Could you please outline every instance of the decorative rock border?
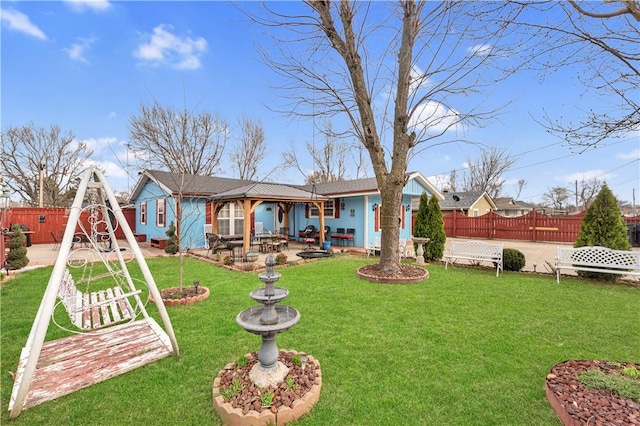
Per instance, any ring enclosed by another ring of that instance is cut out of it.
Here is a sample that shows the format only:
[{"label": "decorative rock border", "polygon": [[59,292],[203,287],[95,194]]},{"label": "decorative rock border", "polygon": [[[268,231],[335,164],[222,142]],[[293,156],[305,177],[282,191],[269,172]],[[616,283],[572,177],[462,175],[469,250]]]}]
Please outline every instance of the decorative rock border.
[{"label": "decorative rock border", "polygon": [[[220,394],[220,374],[226,370],[234,367],[234,363],[227,364],[218,374],[213,383],[213,405],[223,424],[230,426],[249,426],[284,425],[289,422],[296,421],[311,410],[313,406],[319,399],[322,383],[322,376],[319,362],[313,356],[306,354],[309,363],[314,363],[317,375],[315,382],[309,391],[305,393],[302,397],[293,402],[292,407],[284,406],[278,407],[277,411],[265,410],[259,412],[252,410],[245,414],[243,414],[241,409],[232,407],[230,403],[224,402],[224,398]],[[295,354],[303,354],[294,350],[286,350]]]},{"label": "decorative rock border", "polygon": [[545,384],[546,396],[551,406],[554,410],[558,418],[563,426],[581,426],[579,422],[575,421],[571,416],[565,409],[561,401],[557,397],[554,393],[549,386],[548,382]]},{"label": "decorative rock border", "polygon": [[[163,297],[163,302],[165,306],[169,306],[188,305],[204,300],[208,298],[210,294],[210,290],[206,287],[199,286],[206,292],[191,297],[178,299],[164,299]],[[153,298],[151,294],[149,294],[149,300],[155,303]],[[165,290],[176,289],[179,287],[172,287],[174,288],[162,289]]]},{"label": "decorative rock border", "polygon": [[418,270],[425,272],[418,276],[414,277],[398,276],[382,276],[378,275],[368,274],[361,269],[365,268],[363,267],[357,269],[357,276],[362,279],[372,282],[387,284],[413,284],[418,283],[428,278],[429,278],[429,272],[425,269],[417,267],[412,267]]}]

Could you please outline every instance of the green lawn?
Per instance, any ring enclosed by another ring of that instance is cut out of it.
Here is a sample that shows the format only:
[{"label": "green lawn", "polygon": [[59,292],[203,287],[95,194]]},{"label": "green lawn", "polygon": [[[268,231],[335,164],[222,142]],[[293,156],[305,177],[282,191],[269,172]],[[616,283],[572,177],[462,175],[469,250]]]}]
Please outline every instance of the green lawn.
[{"label": "green lawn", "polygon": [[[380,285],[357,279],[355,269],[368,261],[362,258],[338,257],[281,269],[282,277],[275,285],[289,289],[291,295],[283,302],[300,310],[301,320],[295,327],[278,337],[278,347],[306,352],[320,360],[324,383],[318,403],[299,425],[556,425],[560,424],[546,400],[543,386],[546,374],[554,364],[569,359],[601,359],[640,362],[639,312],[640,288],[583,281],[564,277],[558,286],[554,276],[506,272],[496,279],[494,270],[457,267],[445,271],[442,264],[429,265],[430,278],[418,285]],[[258,350],[261,339],[241,329],[235,322],[236,314],[254,304],[248,293],[262,284],[255,273],[232,272],[194,259],[186,259],[186,283],[197,279],[212,292],[206,301],[187,307],[168,307],[180,348],[180,357],[166,359],[23,412],[12,424],[19,425],[197,425],[220,424],[212,406],[212,382],[220,369],[243,354]],[[12,384],[8,371],[14,371],[52,268],[24,272],[1,287],[1,423],[9,422],[7,410]],[[155,257],[147,261],[160,289],[176,285],[177,259]],[[52,324],[47,339],[61,336],[63,332]],[[155,307],[148,305],[149,312],[157,318]]]}]

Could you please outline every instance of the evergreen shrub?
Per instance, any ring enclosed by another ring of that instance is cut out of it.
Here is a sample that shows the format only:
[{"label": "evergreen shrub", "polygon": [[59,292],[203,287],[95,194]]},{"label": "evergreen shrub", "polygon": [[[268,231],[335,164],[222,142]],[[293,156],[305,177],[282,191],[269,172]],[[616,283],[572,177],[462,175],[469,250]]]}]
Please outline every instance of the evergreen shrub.
[{"label": "evergreen shrub", "polygon": [[24,247],[26,237],[22,232],[20,225],[14,223],[9,234],[9,238],[6,245],[9,249],[6,258],[6,263],[7,269],[14,270],[24,268],[29,262],[27,255],[27,248]]},{"label": "evergreen shrub", "polygon": [[510,248],[505,248],[503,251],[503,267],[505,271],[519,271],[523,269],[525,265],[526,261],[525,256],[522,252],[516,249]]}]

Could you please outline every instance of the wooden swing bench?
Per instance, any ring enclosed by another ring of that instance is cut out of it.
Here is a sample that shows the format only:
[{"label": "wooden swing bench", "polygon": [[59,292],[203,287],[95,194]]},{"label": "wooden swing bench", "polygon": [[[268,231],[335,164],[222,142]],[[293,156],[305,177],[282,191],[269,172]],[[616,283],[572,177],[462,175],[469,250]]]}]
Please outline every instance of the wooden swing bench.
[{"label": "wooden swing bench", "polygon": [[119,286],[89,293],[84,293],[78,290],[70,272],[66,269],[60,285],[58,295],[68,314],[74,326],[83,330],[90,330],[104,327],[124,321],[130,320],[136,315],[129,301],[128,297],[140,294],[142,290],[137,290],[126,293]]},{"label": "wooden swing bench", "polygon": [[[139,294],[142,290],[137,290],[126,293],[118,286],[85,294],[78,290],[69,269],[65,269],[64,275],[59,287],[58,294],[74,326],[87,332],[44,343],[30,388],[22,409],[26,409],[119,375],[168,356],[172,355],[172,346],[168,335],[151,316],[135,321],[135,312],[128,298]],[[30,352],[26,346],[22,351],[17,373],[23,372]],[[14,393],[9,404],[11,410],[15,401]],[[124,321],[129,321],[122,324],[116,324]]]},{"label": "wooden swing bench", "polygon": [[[20,409],[27,409],[125,373],[171,355],[172,347],[168,336],[152,317],[117,325],[101,330],[96,330],[44,343],[24,405]],[[22,351],[16,373],[16,377],[22,377],[30,352],[26,346]],[[13,408],[19,383],[16,381],[8,409]]]}]

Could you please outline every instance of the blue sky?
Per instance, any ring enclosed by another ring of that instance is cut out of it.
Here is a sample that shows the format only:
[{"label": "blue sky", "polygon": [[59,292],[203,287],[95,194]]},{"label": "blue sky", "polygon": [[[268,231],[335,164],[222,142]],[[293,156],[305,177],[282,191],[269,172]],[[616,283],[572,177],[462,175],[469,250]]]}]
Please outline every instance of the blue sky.
[{"label": "blue sky", "polygon": [[[252,26],[234,6],[225,2],[181,2],[147,1],[143,2],[73,1],[40,2],[26,1],[3,1],[1,5],[1,120],[2,128],[25,125],[32,122],[41,127],[56,124],[88,143],[95,152],[92,158],[106,169],[108,180],[115,190],[128,191],[135,183],[137,170],[124,171],[119,165],[133,163],[126,151],[129,118],[138,113],[140,105],[157,99],[164,105],[193,108],[221,114],[232,125],[230,145],[238,134],[237,119],[242,115],[261,120],[265,130],[268,156],[263,165],[264,175],[281,182],[303,183],[303,177],[295,170],[271,172],[281,161],[281,153],[295,143],[299,154],[304,153],[304,142],[314,140],[312,123],[285,117],[269,110],[266,105],[281,105],[284,101],[271,86],[277,77],[258,58],[254,43],[263,37],[265,29]],[[596,108],[604,101],[588,93],[577,79],[579,66],[549,74],[544,80],[532,73],[516,74],[493,90],[492,99],[512,101],[502,115],[484,128],[468,130],[468,138],[490,146],[504,147],[519,159],[505,177],[504,195],[515,195],[518,179],[527,181],[519,199],[535,202],[552,186],[573,186],[575,181],[595,177],[605,180],[618,197],[631,202],[635,188],[636,205],[640,202],[640,138],[638,132],[602,143],[600,147],[580,153],[546,131],[536,120],[546,111],[554,117],[572,118],[581,110]],[[478,147],[461,144],[448,144],[424,151],[411,160],[409,171],[419,171],[428,177],[456,171],[462,174],[467,156],[478,157]],[[235,177],[226,166],[221,175]]]}]

